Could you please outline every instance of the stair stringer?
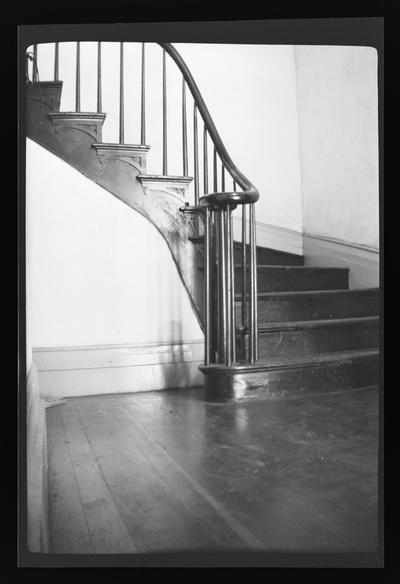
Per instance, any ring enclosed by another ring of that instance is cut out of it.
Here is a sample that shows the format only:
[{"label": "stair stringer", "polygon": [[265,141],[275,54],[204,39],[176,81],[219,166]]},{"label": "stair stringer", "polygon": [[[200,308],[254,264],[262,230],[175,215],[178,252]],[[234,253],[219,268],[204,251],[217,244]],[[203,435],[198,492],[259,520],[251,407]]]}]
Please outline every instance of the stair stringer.
[{"label": "stair stringer", "polygon": [[137,178],[141,171],[138,167],[117,156],[109,157],[105,159],[99,155],[93,147],[94,140],[93,127],[87,132],[82,130],[82,124],[53,124],[47,114],[59,109],[59,99],[37,100],[37,94],[30,100],[28,91],[27,110],[27,137],[54,154],[146,218],[159,232],[166,242],[183,284],[188,293],[190,301],[203,332],[203,273],[197,269],[198,261],[198,252],[189,239],[193,234],[193,221],[191,217],[180,212],[182,202],[164,191],[147,189],[147,193]]}]

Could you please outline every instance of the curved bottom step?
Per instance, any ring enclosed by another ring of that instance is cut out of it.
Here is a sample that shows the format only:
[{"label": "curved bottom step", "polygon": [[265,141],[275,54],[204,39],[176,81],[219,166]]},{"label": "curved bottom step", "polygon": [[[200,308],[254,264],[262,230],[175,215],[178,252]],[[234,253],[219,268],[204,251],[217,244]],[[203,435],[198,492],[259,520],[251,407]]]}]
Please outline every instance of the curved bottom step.
[{"label": "curved bottom step", "polygon": [[276,359],[261,360],[254,364],[242,363],[231,367],[215,364],[208,366],[200,366],[205,382],[204,400],[208,402],[219,403],[246,401],[255,399],[270,400],[305,394],[317,394],[375,385],[379,384],[379,349],[370,349],[336,352],[284,360]]}]

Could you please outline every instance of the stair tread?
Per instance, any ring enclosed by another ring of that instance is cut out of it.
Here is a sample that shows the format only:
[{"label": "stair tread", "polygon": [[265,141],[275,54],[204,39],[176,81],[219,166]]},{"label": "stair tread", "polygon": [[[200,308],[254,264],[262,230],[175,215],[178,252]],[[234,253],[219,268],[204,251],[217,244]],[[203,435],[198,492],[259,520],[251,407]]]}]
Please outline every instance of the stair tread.
[{"label": "stair tread", "polygon": [[354,324],[373,322],[379,322],[379,315],[369,315],[371,316],[349,317],[341,318],[319,319],[300,321],[276,322],[259,324],[258,328],[259,332],[286,330],[295,330],[311,328],[316,328],[326,326],[340,326]]},{"label": "stair tread", "polygon": [[[302,290],[284,291],[262,292],[258,292],[257,297],[261,299],[264,298],[274,298],[272,297],[284,298],[309,296],[328,295],[332,296],[339,295],[362,295],[374,293],[379,293],[379,288],[367,288],[363,289],[342,289]],[[240,293],[235,294],[235,299],[241,300],[242,296]]]},{"label": "stair tread", "polygon": [[223,364],[213,364],[206,366],[201,366],[201,368],[208,368],[219,369],[229,371],[229,370],[252,371],[274,369],[299,367],[308,365],[310,366],[327,363],[332,363],[352,360],[358,358],[379,356],[379,348],[374,348],[360,349],[322,353],[307,355],[298,355],[287,358],[277,357],[270,357],[262,358],[252,364],[245,362],[240,362],[231,366],[227,366]]},{"label": "stair tread", "polygon": [[[311,272],[319,272],[323,271],[338,272],[349,271],[349,268],[330,267],[308,266],[285,265],[261,264],[257,264],[257,269],[266,269],[270,270],[277,271],[281,270],[288,271]],[[235,264],[235,268],[240,269],[242,268],[242,264]],[[249,266],[246,267],[249,269]]]},{"label": "stair tread", "polygon": [[60,118],[67,116],[70,117],[83,118],[86,116],[96,117],[101,118],[105,118],[107,114],[103,112],[87,111],[80,112],[70,111],[58,111],[56,112],[50,112],[47,114],[49,117]]}]

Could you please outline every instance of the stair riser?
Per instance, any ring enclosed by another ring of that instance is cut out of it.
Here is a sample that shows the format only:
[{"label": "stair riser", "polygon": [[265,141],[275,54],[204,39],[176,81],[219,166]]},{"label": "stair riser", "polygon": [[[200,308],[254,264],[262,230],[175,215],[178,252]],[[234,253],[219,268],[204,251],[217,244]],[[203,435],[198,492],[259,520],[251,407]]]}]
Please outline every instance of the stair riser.
[{"label": "stair riser", "polygon": [[[258,292],[291,291],[324,290],[336,290],[348,288],[348,271],[342,270],[326,271],[322,269],[319,271],[304,271],[299,270],[293,271],[288,270],[276,271],[268,271],[268,269],[258,269]],[[241,269],[235,269],[235,289],[239,292],[241,285]]]},{"label": "stair riser", "polygon": [[[257,253],[256,255],[258,264],[269,265],[281,265],[304,266],[304,260],[303,256],[262,248],[257,248]],[[234,245],[234,260],[236,264],[241,264],[242,260],[242,245]],[[249,262],[249,251],[247,257],[247,265]]]},{"label": "stair riser", "polygon": [[[280,298],[274,297],[266,299],[258,299],[258,319],[260,324],[276,322],[287,322],[326,319],[335,318],[344,318],[370,316],[379,315],[379,297],[378,293],[362,294],[357,295],[349,293],[348,295],[332,295],[324,297],[322,294],[317,296],[307,297],[302,297]],[[241,316],[241,311],[240,302],[237,302],[236,308],[237,322],[240,322]]]},{"label": "stair riser", "polygon": [[280,369],[272,371],[264,371],[232,374],[228,375],[220,371],[203,371],[205,382],[205,401],[219,403],[238,402],[254,400],[261,400],[266,401],[310,394],[318,394],[377,385],[379,381],[379,362],[378,357],[368,357],[354,360],[321,365],[314,367],[302,367],[291,369]]},{"label": "stair riser", "polygon": [[[259,334],[259,358],[270,357],[308,355],[339,351],[371,348],[379,346],[379,330],[378,323],[370,323],[354,324],[339,326],[322,326],[317,328],[309,329],[273,332],[263,332]],[[247,335],[245,341],[245,356],[247,353]]]}]

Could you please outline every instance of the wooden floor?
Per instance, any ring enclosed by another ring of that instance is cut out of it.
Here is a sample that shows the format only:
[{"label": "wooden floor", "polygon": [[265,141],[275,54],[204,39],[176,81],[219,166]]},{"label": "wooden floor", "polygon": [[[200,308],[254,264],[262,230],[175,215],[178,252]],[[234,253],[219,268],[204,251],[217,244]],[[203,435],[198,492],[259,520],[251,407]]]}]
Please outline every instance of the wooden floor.
[{"label": "wooden floor", "polygon": [[202,389],[70,398],[64,404],[47,409],[51,546],[52,553],[98,554],[206,550],[265,550],[272,552],[370,552],[376,549],[377,537],[378,390],[370,388],[282,401],[228,405],[213,405],[202,402]]}]

